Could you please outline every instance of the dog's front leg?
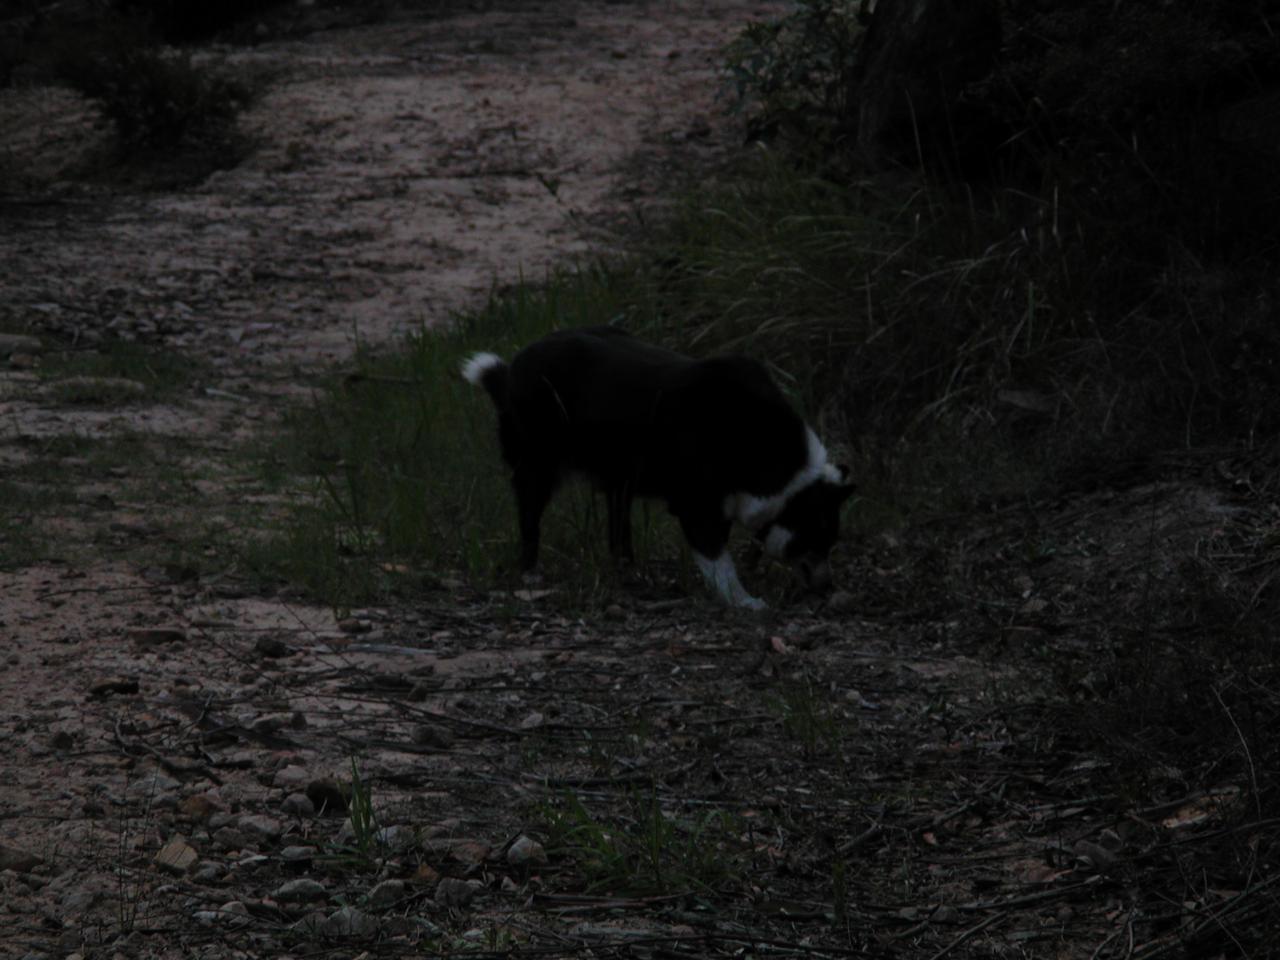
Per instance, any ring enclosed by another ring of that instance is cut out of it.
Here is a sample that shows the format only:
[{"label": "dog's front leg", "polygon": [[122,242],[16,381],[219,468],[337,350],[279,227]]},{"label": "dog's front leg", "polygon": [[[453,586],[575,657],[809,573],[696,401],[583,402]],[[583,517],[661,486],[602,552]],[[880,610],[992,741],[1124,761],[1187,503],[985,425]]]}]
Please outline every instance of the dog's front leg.
[{"label": "dog's front leg", "polygon": [[756,610],[764,609],[766,604],[748,593],[739,580],[728,546],[731,523],[721,518],[712,519],[714,512],[681,510],[677,515],[687,540],[692,548],[695,562],[707,582],[727,605]]},{"label": "dog's front leg", "polygon": [[709,584],[728,605],[754,610],[762,610],[768,606],[763,601],[750,595],[739,581],[733,561],[727,549],[723,549],[715,558],[709,558],[695,550],[693,554],[697,566]]}]

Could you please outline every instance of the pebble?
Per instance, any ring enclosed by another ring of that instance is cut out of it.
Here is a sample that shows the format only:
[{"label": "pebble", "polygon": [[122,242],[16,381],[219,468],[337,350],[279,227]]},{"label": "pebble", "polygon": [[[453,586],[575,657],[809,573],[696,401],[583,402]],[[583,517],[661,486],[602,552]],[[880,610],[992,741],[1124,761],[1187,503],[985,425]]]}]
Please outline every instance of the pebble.
[{"label": "pebble", "polygon": [[437,885],[434,897],[435,902],[440,906],[466,908],[474,898],[479,888],[479,881],[466,881],[455,878],[442,878]]},{"label": "pebble", "polygon": [[267,658],[281,658],[289,656],[293,652],[289,645],[279,638],[264,635],[258,638],[253,650],[259,655]]},{"label": "pebble", "polygon": [[387,879],[377,884],[369,893],[368,899],[370,906],[376,909],[385,909],[391,907],[403,898],[405,890],[405,883],[398,879]]},{"label": "pebble", "polygon": [[370,937],[378,932],[378,922],[376,918],[353,907],[348,906],[342,908],[326,918],[321,929],[323,934],[330,936]]},{"label": "pebble", "polygon": [[449,749],[453,746],[454,740],[452,735],[448,730],[434,724],[420,724],[415,726],[411,732],[411,738],[415,744],[440,749]]},{"label": "pebble", "polygon": [[303,902],[322,899],[326,899],[328,895],[327,889],[319,882],[309,878],[300,878],[286,882],[276,889],[272,895],[275,900],[282,902]]},{"label": "pebble", "polygon": [[43,344],[38,338],[20,334],[0,333],[0,355],[7,357],[15,355],[35,355],[43,352]]},{"label": "pebble", "polygon": [[346,814],[348,807],[347,794],[338,783],[332,780],[315,780],[308,784],[305,790],[306,795],[313,803],[317,811],[331,815]]},{"label": "pebble", "polygon": [[304,818],[315,817],[316,807],[312,800],[304,793],[290,793],[281,804],[281,811],[287,815]]},{"label": "pebble", "polygon": [[284,830],[283,824],[274,818],[263,815],[244,815],[239,818],[236,825],[238,829],[244,833],[267,840],[274,840],[280,837]]},{"label": "pebble", "polygon": [[200,861],[191,874],[191,880],[197,883],[206,884],[215,883],[221,880],[226,874],[226,867],[218,861]]},{"label": "pebble", "polygon": [[144,647],[159,646],[175,643],[184,643],[187,639],[187,635],[184,630],[174,627],[155,627],[151,628],[137,628],[127,631],[127,638]]},{"label": "pebble", "polygon": [[180,876],[186,874],[192,869],[199,859],[197,851],[186,842],[185,838],[179,835],[174,835],[157,854],[154,859],[156,864],[162,869]]},{"label": "pebble", "polygon": [[525,835],[520,835],[511,845],[507,852],[506,857],[508,864],[514,867],[519,867],[543,865],[547,863],[548,859],[545,849],[541,844]]}]

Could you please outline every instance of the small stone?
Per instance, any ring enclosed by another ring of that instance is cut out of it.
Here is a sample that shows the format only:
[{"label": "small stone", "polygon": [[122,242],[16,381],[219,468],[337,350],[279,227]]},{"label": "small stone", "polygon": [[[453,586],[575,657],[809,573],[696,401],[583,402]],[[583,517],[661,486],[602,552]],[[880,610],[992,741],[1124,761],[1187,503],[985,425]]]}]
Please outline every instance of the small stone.
[{"label": "small stone", "polygon": [[255,718],[249,726],[254,732],[267,735],[275,734],[287,726],[290,719],[289,715],[271,714]]},{"label": "small stone", "polygon": [[378,932],[378,922],[376,918],[353,907],[348,906],[340,909],[328,917],[323,924],[323,934],[330,936],[370,937]]},{"label": "small stone", "polygon": [[223,923],[233,926],[242,926],[249,922],[249,911],[247,905],[241,901],[235,900],[224,903],[218,910],[219,918]]},{"label": "small stone", "polygon": [[89,688],[89,694],[94,697],[104,697],[115,694],[136,694],[140,688],[137,678],[121,677],[114,677],[93,683]]},{"label": "small stone", "polygon": [[55,750],[62,751],[71,749],[74,745],[74,738],[72,734],[65,730],[57,730],[50,739],[50,746]]},{"label": "small stone", "polygon": [[305,793],[292,793],[285,798],[281,805],[281,811],[287,815],[305,818],[310,818],[315,815],[316,809],[312,800]]},{"label": "small stone", "polygon": [[305,845],[291,845],[280,850],[279,856],[284,866],[293,872],[300,872],[310,868],[316,853],[316,847]]},{"label": "small stone", "polygon": [[294,764],[289,764],[275,771],[272,778],[272,782],[275,787],[285,789],[305,789],[305,785],[310,779],[309,773],[304,767]]},{"label": "small stone", "polygon": [[43,862],[42,858],[18,849],[0,845],[0,871],[11,870],[20,874],[30,873],[34,868]]},{"label": "small stone", "polygon": [[405,699],[412,702],[420,702],[424,701],[430,696],[432,689],[430,685],[422,680],[413,685],[405,695]]},{"label": "small stone", "polygon": [[244,847],[248,841],[246,835],[237,829],[230,826],[224,826],[213,833],[211,839],[215,847],[221,850],[238,850]]},{"label": "small stone", "polygon": [[260,656],[268,658],[282,658],[291,655],[293,651],[288,644],[278,638],[265,635],[258,638],[254,646],[254,651]]},{"label": "small stone", "polygon": [[411,849],[418,841],[417,831],[412,827],[405,825],[392,825],[376,831],[376,840],[384,849],[402,852]]},{"label": "small stone", "polygon": [[614,603],[607,606],[604,611],[605,618],[614,621],[620,621],[626,619],[626,611],[621,605]]},{"label": "small stone", "polygon": [[420,863],[412,876],[412,880],[417,884],[428,887],[433,887],[440,881],[440,874],[435,868],[426,863]]},{"label": "small stone", "polygon": [[858,606],[856,598],[850,592],[842,590],[835,590],[826,600],[826,611],[837,614],[851,614],[857,612]]},{"label": "small stone", "polygon": [[199,859],[196,850],[191,847],[181,835],[172,837],[155,857],[155,863],[162,869],[179,876],[183,875],[189,872]]},{"label": "small stone", "polygon": [[544,716],[541,712],[534,711],[523,718],[519,725],[520,729],[527,730],[535,729],[542,726],[545,720]]},{"label": "small stone", "polygon": [[224,865],[216,861],[201,861],[195,867],[190,876],[191,880],[197,883],[206,884],[216,883],[226,875],[226,869]]},{"label": "small stone", "polygon": [[474,898],[478,890],[478,882],[473,883],[455,878],[446,878],[440,880],[437,885],[434,897],[436,904],[445,907],[466,908]]},{"label": "small stone", "polygon": [[345,618],[337,622],[337,628],[342,632],[348,634],[361,634],[370,632],[373,626],[370,622],[356,618]]},{"label": "small stone", "polygon": [[548,858],[545,849],[541,844],[522,834],[511,845],[506,854],[507,862],[514,867],[522,867],[546,865]]},{"label": "small stone", "polygon": [[174,627],[158,627],[156,628],[140,628],[129,630],[126,637],[142,646],[147,647],[161,646],[176,643],[184,643],[187,639],[187,635],[184,630]]},{"label": "small stone", "polygon": [[394,879],[388,879],[377,884],[369,893],[369,905],[376,909],[385,909],[391,907],[403,898],[405,890],[405,884],[402,880]]},{"label": "small stone", "polygon": [[0,356],[11,357],[15,355],[35,355],[43,352],[43,344],[38,338],[20,334],[0,333]]},{"label": "small stone", "polygon": [[430,724],[419,724],[414,727],[411,733],[411,738],[415,744],[445,750],[450,749],[453,745],[453,736],[449,731],[439,726]]},{"label": "small stone", "polygon": [[312,802],[316,810],[323,814],[336,815],[341,815],[346,813],[348,809],[348,793],[334,780],[316,780],[308,784],[305,791],[306,795]]},{"label": "small stone", "polygon": [[249,835],[268,840],[276,840],[283,832],[284,828],[280,821],[264,815],[244,815],[239,818],[236,825],[240,831]]},{"label": "small stone", "polygon": [[215,814],[222,812],[221,806],[213,799],[206,794],[190,795],[180,801],[177,808],[179,815],[198,823],[208,822]]},{"label": "small stone", "polygon": [[327,899],[328,895],[327,889],[320,883],[310,878],[300,878],[285,882],[273,892],[272,897],[281,902],[305,902],[323,899]]}]

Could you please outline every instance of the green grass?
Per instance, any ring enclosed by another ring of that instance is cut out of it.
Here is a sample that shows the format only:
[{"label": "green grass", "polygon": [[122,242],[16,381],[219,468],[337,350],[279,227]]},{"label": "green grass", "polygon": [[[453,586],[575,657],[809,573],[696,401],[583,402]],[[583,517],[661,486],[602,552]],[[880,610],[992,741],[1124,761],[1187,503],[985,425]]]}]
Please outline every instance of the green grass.
[{"label": "green grass", "polygon": [[705,892],[736,883],[745,864],[745,848],[733,817],[721,811],[702,811],[685,815],[665,807],[654,794],[632,794],[618,811],[607,818],[593,814],[576,794],[568,792],[556,802],[546,804],[538,810],[546,829],[548,853],[568,861],[578,873],[585,892],[642,895],[660,895],[681,892]]},{"label": "green grass", "polygon": [[50,351],[43,356],[39,372],[42,380],[50,385],[58,399],[67,403],[90,403],[108,405],[161,399],[188,392],[207,372],[205,365],[191,354],[125,341],[109,341],[94,350],[68,352]]}]

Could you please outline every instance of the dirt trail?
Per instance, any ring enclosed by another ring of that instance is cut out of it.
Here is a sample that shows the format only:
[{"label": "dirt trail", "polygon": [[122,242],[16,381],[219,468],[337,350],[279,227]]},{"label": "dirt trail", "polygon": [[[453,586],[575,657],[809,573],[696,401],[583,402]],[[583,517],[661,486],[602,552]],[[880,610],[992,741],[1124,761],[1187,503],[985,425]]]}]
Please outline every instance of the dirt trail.
[{"label": "dirt trail", "polygon": [[[16,478],[18,493],[57,477],[66,514],[41,526],[31,564],[0,574],[0,782],[0,846],[44,859],[35,872],[0,873],[0,956],[99,949],[122,933],[122,889],[112,871],[135,850],[155,854],[154,815],[131,835],[119,812],[133,800],[152,749],[126,745],[136,731],[154,730],[157,706],[199,703],[234,702],[247,733],[275,704],[301,717],[312,706],[361,712],[363,700],[292,700],[270,678],[275,646],[253,647],[263,637],[310,652],[285,660],[295,677],[317,670],[329,679],[355,669],[429,674],[439,655],[441,673],[480,672],[541,654],[466,652],[438,621],[382,623],[373,611],[358,626],[370,653],[362,659],[330,613],[281,599],[241,597],[217,577],[193,580],[173,558],[172,523],[200,529],[255,492],[250,470],[224,456],[278,414],[281,399],[305,390],[308,376],[348,357],[358,342],[381,343],[480,301],[491,288],[602,248],[637,209],[657,200],[677,169],[690,170],[721,154],[736,137],[717,104],[719,49],[763,4],[746,0],[690,3],[507,3],[439,16],[398,9],[376,24],[327,30],[210,54],[269,77],[266,94],[243,121],[256,146],[244,162],[189,189],[151,191],[87,185],[79,173],[103,140],[86,105],[66,92],[43,87],[0,90],[0,124],[9,134],[3,168],[41,200],[9,199],[0,212],[0,329],[37,335],[45,341],[43,357],[17,356],[0,371],[0,473]],[[76,397],[66,383],[40,374],[60,359],[91,352],[105,335],[167,348],[197,364],[191,379],[148,397]],[[224,814],[261,791],[265,768],[201,777],[197,795],[212,787]],[[323,733],[328,746],[309,756],[312,776],[344,775],[341,745]],[[399,632],[434,653],[387,659]],[[143,465],[142,448],[162,450],[172,476]],[[15,514],[1,535],[26,536]]]}]

